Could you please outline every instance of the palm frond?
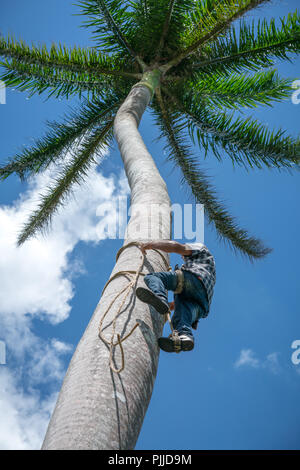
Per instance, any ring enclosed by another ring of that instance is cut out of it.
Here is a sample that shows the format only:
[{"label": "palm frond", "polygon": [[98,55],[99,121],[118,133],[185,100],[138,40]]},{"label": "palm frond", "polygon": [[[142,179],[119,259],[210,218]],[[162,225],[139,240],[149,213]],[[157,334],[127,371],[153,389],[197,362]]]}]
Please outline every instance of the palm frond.
[{"label": "palm frond", "polygon": [[273,66],[276,59],[283,60],[290,60],[290,54],[300,54],[300,16],[297,11],[282,19],[277,27],[275,19],[267,20],[261,20],[256,24],[254,20],[250,25],[243,21],[237,34],[233,27],[225,37],[220,37],[212,43],[201,48],[190,70],[204,71],[208,73],[219,71],[226,73],[234,72],[239,73],[243,70],[247,69],[252,70],[257,70],[262,67],[266,67]]},{"label": "palm frond", "polygon": [[170,0],[166,3],[168,3],[168,7],[166,15],[164,24],[163,26],[161,35],[159,43],[156,52],[156,60],[160,60],[160,55],[163,48],[164,44],[169,28],[172,15],[175,3],[179,3],[178,0]]},{"label": "palm frond", "polygon": [[185,25],[185,29],[183,39],[185,46],[183,50],[177,52],[170,62],[173,66],[178,64],[185,58],[202,48],[205,44],[210,42],[218,36],[222,36],[229,28],[233,22],[244,15],[251,10],[270,0],[201,0],[194,3],[194,8],[189,16],[189,22]]},{"label": "palm frond", "polygon": [[193,100],[196,102],[202,102],[206,105],[219,108],[223,107],[237,109],[243,107],[252,108],[261,105],[266,105],[271,106],[271,102],[281,101],[285,98],[290,98],[292,80],[279,77],[277,70],[269,70],[265,72],[257,72],[252,75],[240,74],[235,74],[229,75],[221,73],[207,74],[198,74],[190,80],[184,80],[184,89],[188,90],[193,90]]},{"label": "palm frond", "polygon": [[7,39],[0,36],[0,56],[5,58],[14,60],[21,64],[35,65],[41,67],[54,69],[57,71],[61,70],[78,74],[92,75],[100,78],[102,74],[107,75],[127,76],[132,77],[139,78],[140,74],[135,74],[130,70],[125,70],[129,63],[124,61],[119,57],[117,60],[116,57],[103,54],[92,48],[86,49],[78,47],[68,48],[64,45],[60,44],[56,45],[53,43],[49,51],[45,45],[39,47],[32,45],[31,47],[23,41],[18,41],[10,35]]},{"label": "palm frond", "polygon": [[0,80],[4,81],[6,86],[17,89],[21,91],[27,91],[30,97],[37,93],[38,94],[47,93],[47,98],[53,97],[58,98],[69,98],[76,95],[80,98],[85,93],[93,99],[100,96],[104,97],[106,91],[111,84],[111,79],[109,80],[105,77],[98,78],[92,75],[84,74],[62,70],[56,70],[51,68],[28,64],[23,64],[14,59],[10,61],[0,62],[0,64],[6,71],[0,76]]},{"label": "palm frond", "polygon": [[[156,60],[164,61],[179,48],[180,40],[180,36],[184,26],[185,17],[187,13],[193,6],[195,0],[130,0],[129,5],[124,2],[120,1],[120,6],[115,2],[104,2],[109,6],[109,10],[120,27],[131,49],[133,49],[143,69],[145,65]],[[102,17],[97,16],[96,2],[93,0],[89,2],[85,1],[85,13],[92,17],[91,21],[87,24],[98,27],[94,31],[95,36],[106,50],[121,53],[120,47],[115,48],[117,40],[113,38],[113,34],[108,31],[107,24]]]},{"label": "palm frond", "polygon": [[104,18],[106,23],[109,30],[113,32],[115,38],[119,44],[123,46],[128,51],[131,56],[135,58],[137,54],[133,50],[122,31],[119,25],[117,19],[116,21],[112,12],[114,12],[115,16],[122,17],[126,11],[126,7],[123,6],[124,1],[116,0],[95,0],[98,5],[100,11]]},{"label": "palm frond", "polygon": [[281,130],[275,131],[269,130],[267,126],[251,118],[235,118],[234,114],[228,114],[224,112],[217,113],[211,110],[202,103],[199,103],[193,99],[192,93],[183,97],[179,95],[175,95],[165,88],[163,89],[171,101],[183,114],[187,119],[190,135],[193,140],[196,135],[199,145],[205,149],[206,155],[209,148],[220,161],[223,157],[222,152],[224,150],[231,159],[233,163],[249,168],[257,168],[261,169],[262,167],[282,169],[283,168],[299,168],[300,158],[300,139],[289,136],[285,136],[285,132]]},{"label": "palm frond", "polygon": [[64,117],[64,121],[61,123],[55,121],[48,123],[48,131],[45,136],[35,141],[34,145],[29,148],[25,148],[22,152],[16,155],[8,161],[6,165],[0,167],[0,179],[4,180],[15,172],[21,179],[27,178],[46,169],[52,163],[60,163],[69,151],[75,148],[80,148],[80,144],[86,133],[91,131],[96,125],[116,113],[122,101],[114,96],[107,96],[104,101],[87,102],[78,109],[72,110],[70,115]]},{"label": "palm frond", "polygon": [[188,185],[196,201],[204,205],[205,213],[209,222],[214,225],[218,235],[221,240],[230,244],[232,248],[247,256],[251,260],[261,258],[267,255],[271,250],[265,247],[259,239],[250,236],[246,230],[239,228],[235,219],[231,216],[218,199],[215,190],[194,156],[192,155],[190,147],[186,142],[186,138],[183,131],[184,123],[181,122],[180,114],[171,115],[159,92],[157,95],[160,108],[158,115],[158,122],[161,128],[162,134],[167,140],[168,143],[167,148],[169,152],[169,159],[179,166],[183,175],[182,182]]},{"label": "palm frond", "polygon": [[74,184],[79,184],[85,179],[92,164],[96,162],[96,155],[107,146],[112,137],[113,119],[109,119],[90,133],[81,144],[80,151],[72,155],[71,161],[67,163],[60,175],[56,180],[53,186],[41,197],[41,201],[36,211],[33,212],[18,238],[18,244],[19,246],[34,235],[39,231],[43,231],[49,228],[53,215],[61,205],[65,203]]},{"label": "palm frond", "polygon": [[82,14],[87,16],[91,19],[85,21],[84,26],[90,27],[94,27],[94,38],[107,53],[116,53],[127,58],[134,58],[144,71],[145,64],[133,48],[128,38],[133,27],[132,15],[128,10],[128,4],[122,0],[90,0],[88,1],[80,1],[77,5],[81,8]]}]

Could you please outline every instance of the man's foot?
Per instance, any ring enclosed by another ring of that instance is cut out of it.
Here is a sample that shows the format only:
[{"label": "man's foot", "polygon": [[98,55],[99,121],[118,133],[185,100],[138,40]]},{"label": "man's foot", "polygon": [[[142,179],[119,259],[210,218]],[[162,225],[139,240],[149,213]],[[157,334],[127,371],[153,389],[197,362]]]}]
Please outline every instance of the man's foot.
[{"label": "man's foot", "polygon": [[157,295],[149,289],[148,289],[141,287],[137,287],[136,292],[137,297],[142,301],[151,305],[161,314],[166,314],[169,310],[169,304],[164,301]]},{"label": "man's foot", "polygon": [[167,338],[161,336],[158,340],[159,347],[166,352],[170,352],[191,351],[194,347],[194,338],[183,333],[179,333],[175,331]]}]

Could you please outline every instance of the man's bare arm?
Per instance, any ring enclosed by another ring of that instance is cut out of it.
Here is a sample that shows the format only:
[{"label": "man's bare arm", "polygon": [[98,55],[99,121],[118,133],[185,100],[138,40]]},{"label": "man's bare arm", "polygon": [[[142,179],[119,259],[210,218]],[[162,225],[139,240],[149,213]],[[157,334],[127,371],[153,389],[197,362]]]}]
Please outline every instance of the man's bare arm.
[{"label": "man's bare arm", "polygon": [[144,252],[149,249],[155,249],[164,251],[170,253],[176,253],[182,255],[190,255],[192,252],[191,248],[190,250],[185,244],[178,243],[180,242],[165,240],[154,240],[154,241],[143,243],[142,242],[140,246],[143,252]]}]

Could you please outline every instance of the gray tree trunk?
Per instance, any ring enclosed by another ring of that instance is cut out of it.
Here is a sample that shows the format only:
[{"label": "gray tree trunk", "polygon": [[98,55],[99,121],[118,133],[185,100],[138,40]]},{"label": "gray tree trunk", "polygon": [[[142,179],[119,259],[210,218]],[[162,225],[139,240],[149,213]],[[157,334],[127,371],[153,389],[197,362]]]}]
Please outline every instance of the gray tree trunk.
[{"label": "gray tree trunk", "polygon": [[[116,294],[128,284],[129,280],[126,276],[118,276],[108,284],[98,305],[74,354],[65,377],[45,438],[42,449],[66,449],[111,450],[134,449],[151,396],[157,371],[159,352],[157,339],[162,333],[164,320],[153,308],[139,301],[131,290],[117,320],[116,331],[125,336],[138,321],[139,325],[128,339],[123,342],[125,358],[125,369],[119,374],[112,372],[109,365],[109,347],[98,336],[98,328],[101,317]],[[135,240],[158,239],[170,239],[170,201],[166,187],[151,156],[147,150],[137,129],[142,115],[148,104],[151,96],[150,90],[145,85],[133,88],[115,118],[115,136],[119,146],[131,191],[131,213],[124,245]],[[131,246],[122,252],[110,276],[120,271],[137,269],[141,261],[141,252],[137,247]],[[160,253],[148,250],[142,272],[160,271],[167,270]],[[113,329],[111,323],[122,297],[112,307],[105,320],[103,334],[109,340]],[[120,366],[121,360],[118,346],[114,356],[116,367]],[[143,276],[139,277],[138,285],[143,285]],[[168,264],[168,256],[164,254],[165,259]]]}]

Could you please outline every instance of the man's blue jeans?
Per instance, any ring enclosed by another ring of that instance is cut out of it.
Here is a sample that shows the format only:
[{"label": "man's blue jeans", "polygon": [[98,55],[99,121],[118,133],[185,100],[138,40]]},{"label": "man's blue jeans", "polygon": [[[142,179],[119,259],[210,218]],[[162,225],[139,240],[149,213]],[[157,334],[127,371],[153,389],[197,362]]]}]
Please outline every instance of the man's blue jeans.
[{"label": "man's blue jeans", "polygon": [[[206,291],[204,286],[200,280],[191,272],[182,270],[184,274],[184,284],[183,291],[179,294],[174,294],[175,312],[172,318],[173,327],[178,331],[193,337],[192,330],[192,324],[202,318],[207,316],[209,308]],[[166,291],[167,290],[175,291],[177,286],[177,276],[174,272],[171,271],[167,272],[156,272],[147,274],[144,278],[144,280],[149,289],[168,303],[168,297]]]}]

